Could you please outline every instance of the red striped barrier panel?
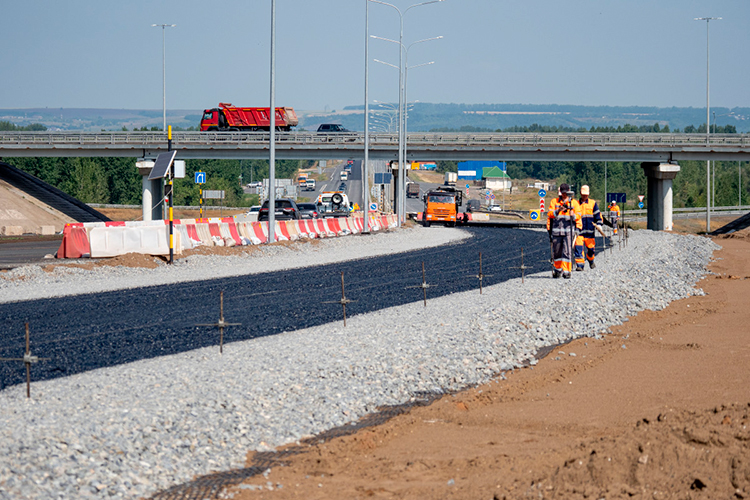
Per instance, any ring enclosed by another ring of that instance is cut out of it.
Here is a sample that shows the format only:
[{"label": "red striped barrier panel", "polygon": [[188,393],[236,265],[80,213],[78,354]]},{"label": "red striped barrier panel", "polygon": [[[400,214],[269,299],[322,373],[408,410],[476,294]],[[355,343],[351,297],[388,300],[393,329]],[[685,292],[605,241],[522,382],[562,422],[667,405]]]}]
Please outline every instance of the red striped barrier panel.
[{"label": "red striped barrier panel", "polygon": [[[264,226],[263,222],[259,222],[251,222],[251,225],[256,237],[260,240],[261,243],[267,243],[268,239]],[[264,225],[267,226],[267,223]]]},{"label": "red striped barrier panel", "polygon": [[276,237],[277,241],[292,240],[287,227],[286,221],[276,221]]},{"label": "red striped barrier panel", "polygon": [[232,217],[222,219],[222,221],[227,224],[231,236],[235,241],[237,245],[243,245],[242,239],[239,234],[237,228],[235,221]]},{"label": "red striped barrier panel", "polygon": [[342,232],[341,231],[341,227],[340,227],[338,218],[333,217],[335,218],[330,218],[326,219],[328,226],[331,231],[337,235]]}]

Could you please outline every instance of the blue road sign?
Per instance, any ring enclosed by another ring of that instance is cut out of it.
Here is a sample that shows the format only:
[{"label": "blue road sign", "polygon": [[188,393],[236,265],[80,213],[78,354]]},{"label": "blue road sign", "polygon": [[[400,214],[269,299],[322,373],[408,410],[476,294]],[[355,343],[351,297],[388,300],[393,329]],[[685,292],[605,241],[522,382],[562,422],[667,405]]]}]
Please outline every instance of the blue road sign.
[{"label": "blue road sign", "polygon": [[205,184],[206,182],[206,172],[202,172],[198,171],[200,172],[195,172],[195,183],[198,184]]},{"label": "blue road sign", "polygon": [[468,184],[467,183],[465,187],[468,189],[470,188],[470,185]]},{"label": "blue road sign", "polygon": [[369,206],[369,210],[373,211],[377,211],[378,207],[377,203],[371,203]]},{"label": "blue road sign", "polygon": [[607,204],[611,203],[612,200],[616,201],[616,202],[624,205],[626,202],[626,194],[624,193],[607,193],[606,200]]},{"label": "blue road sign", "polygon": [[537,220],[539,217],[539,213],[536,211],[531,211],[530,216],[531,220]]},{"label": "blue road sign", "polygon": [[491,196],[492,201],[493,200],[495,199],[495,195],[493,193]]},{"label": "blue road sign", "polygon": [[643,209],[644,208],[644,204],[643,202],[639,202],[638,207],[639,209]]},{"label": "blue road sign", "polygon": [[540,189],[538,193],[538,196],[542,198],[544,198],[545,197],[547,193],[544,189]]}]

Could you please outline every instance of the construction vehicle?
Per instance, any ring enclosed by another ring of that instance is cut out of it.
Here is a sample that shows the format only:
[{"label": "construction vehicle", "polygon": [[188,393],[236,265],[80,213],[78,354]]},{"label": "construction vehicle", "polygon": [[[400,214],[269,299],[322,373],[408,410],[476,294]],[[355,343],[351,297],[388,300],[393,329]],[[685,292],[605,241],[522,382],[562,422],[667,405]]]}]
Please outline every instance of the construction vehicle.
[{"label": "construction vehicle", "polygon": [[455,172],[445,172],[445,178],[444,183],[446,186],[449,185],[455,185],[456,183],[458,178],[458,174]]},{"label": "construction vehicle", "polygon": [[419,183],[411,182],[406,185],[406,194],[407,198],[419,198],[420,191],[420,187]]},{"label": "construction vehicle", "polygon": [[350,203],[346,194],[341,191],[324,191],[318,197],[316,203],[318,207],[319,217],[327,218],[328,217],[348,217],[350,214]]},{"label": "construction vehicle", "polygon": [[423,226],[428,228],[432,222],[442,223],[446,225],[454,227],[459,220],[463,220],[459,213],[459,208],[462,204],[462,192],[454,187],[440,186],[435,189],[430,190],[423,196],[424,204],[424,211],[422,216]]},{"label": "construction vehicle", "polygon": [[303,172],[298,174],[298,186],[301,190],[302,189],[306,188],[306,186],[308,178],[308,174]]},{"label": "construction vehicle", "polygon": [[[236,107],[229,103],[219,103],[219,108],[205,109],[200,126],[200,131],[270,131],[270,107]],[[298,118],[292,107],[277,107],[275,115],[275,126],[277,131],[289,131],[298,124]]]}]

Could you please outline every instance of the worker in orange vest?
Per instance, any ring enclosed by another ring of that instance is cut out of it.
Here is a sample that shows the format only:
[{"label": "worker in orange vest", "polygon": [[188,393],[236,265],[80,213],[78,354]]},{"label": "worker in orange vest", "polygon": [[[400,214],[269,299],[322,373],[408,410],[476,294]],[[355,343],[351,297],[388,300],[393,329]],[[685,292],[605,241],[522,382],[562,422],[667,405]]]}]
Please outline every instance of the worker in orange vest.
[{"label": "worker in orange vest", "polygon": [[[588,260],[590,269],[594,269],[595,245],[596,228],[601,225],[603,221],[597,202],[589,198],[590,193],[590,189],[588,185],[582,185],[580,192],[581,197],[578,201],[578,209],[580,213],[582,228],[580,234],[577,236],[574,249],[575,251],[576,271],[583,271],[585,261]],[[585,259],[584,256],[584,247],[585,249]]]},{"label": "worker in orange vest", "polygon": [[573,257],[573,246],[576,236],[576,231],[581,229],[581,220],[577,201],[570,199],[574,193],[566,183],[560,185],[558,198],[552,200],[548,211],[547,228],[551,245],[553,268],[553,279],[561,276],[567,280],[571,277]]},{"label": "worker in orange vest", "polygon": [[614,234],[618,234],[618,227],[620,215],[620,209],[615,200],[613,200],[609,206],[609,215]]}]

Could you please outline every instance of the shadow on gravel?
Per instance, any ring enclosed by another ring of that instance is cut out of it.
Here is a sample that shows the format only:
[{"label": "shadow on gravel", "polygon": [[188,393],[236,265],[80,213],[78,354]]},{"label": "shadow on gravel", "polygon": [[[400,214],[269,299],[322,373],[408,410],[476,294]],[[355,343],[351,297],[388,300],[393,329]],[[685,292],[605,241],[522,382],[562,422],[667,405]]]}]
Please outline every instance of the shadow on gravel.
[{"label": "shadow on gravel", "polygon": [[[341,299],[341,271],[345,272],[347,298],[354,300],[347,308],[347,317],[422,300],[422,262],[425,263],[428,300],[439,296],[478,289],[479,255],[482,251],[484,287],[520,277],[521,251],[523,247],[526,275],[549,270],[549,246],[545,232],[504,228],[469,228],[472,237],[461,242],[428,249],[301,269],[59,298],[0,304],[0,358],[19,358],[24,353],[24,321],[30,322],[32,354],[50,359],[34,365],[31,371],[33,381],[57,378],[99,368],[188,351],[198,348],[219,345],[217,328],[195,327],[196,324],[216,323],[219,316],[219,293],[224,290],[224,315],[227,322],[243,324],[225,329],[224,342],[229,343],[341,321],[341,305],[323,303]],[[0,390],[7,386],[25,382],[24,364],[1,362],[0,367]]]}]

